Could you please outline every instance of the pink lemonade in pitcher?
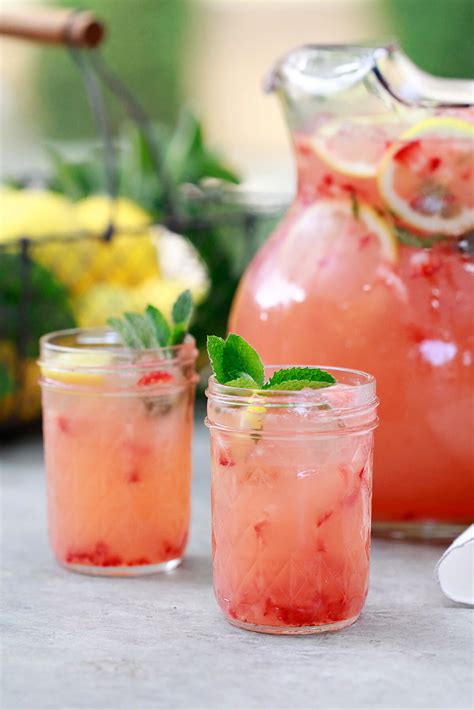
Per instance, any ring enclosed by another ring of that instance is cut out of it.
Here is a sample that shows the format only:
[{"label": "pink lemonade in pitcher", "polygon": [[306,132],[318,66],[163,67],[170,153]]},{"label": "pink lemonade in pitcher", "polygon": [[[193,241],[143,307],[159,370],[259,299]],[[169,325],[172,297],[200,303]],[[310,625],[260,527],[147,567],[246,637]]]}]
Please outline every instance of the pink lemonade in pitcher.
[{"label": "pink lemonade in pitcher", "polygon": [[359,617],[367,594],[369,573],[373,430],[377,423],[374,379],[366,374],[330,368],[339,383],[326,389],[291,392],[266,391],[253,395],[248,391],[222,386],[211,378],[208,391],[208,425],[211,431],[213,577],[217,601],[230,622],[245,629],[270,633],[314,633],[337,630],[349,625]]},{"label": "pink lemonade in pitcher", "polygon": [[60,332],[42,339],[42,355],[43,424],[48,497],[48,519],[51,545],[58,560],[62,565],[75,571],[105,575],[133,575],[172,569],[181,561],[187,542],[190,510],[191,444],[195,380],[194,363],[196,353],[193,342],[166,349],[137,354],[118,347],[111,332],[95,330]]},{"label": "pink lemonade in pitcher", "polygon": [[474,517],[473,439],[474,275],[474,114],[467,108],[444,108],[422,96],[410,105],[390,92],[389,81],[381,82],[380,77],[396,69],[405,81],[407,68],[417,77],[416,70],[398,52],[350,48],[307,47],[290,54],[275,69],[271,80],[284,101],[292,129],[298,177],[297,195],[286,217],[252,262],[239,287],[228,329],[245,337],[267,361],[305,363],[332,362],[374,373],[382,403],[375,458],[374,515],[377,530],[398,533],[448,536]]}]

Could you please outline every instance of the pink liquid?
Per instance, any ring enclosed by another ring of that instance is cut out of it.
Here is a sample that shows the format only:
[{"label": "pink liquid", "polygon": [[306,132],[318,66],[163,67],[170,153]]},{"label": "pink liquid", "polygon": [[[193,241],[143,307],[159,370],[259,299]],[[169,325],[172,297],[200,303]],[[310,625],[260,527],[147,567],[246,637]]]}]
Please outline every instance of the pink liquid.
[{"label": "pink liquid", "polygon": [[179,560],[183,555],[188,535],[190,507],[191,445],[193,388],[160,396],[154,387],[153,397],[141,395],[104,396],[100,390],[84,396],[47,389],[43,394],[45,456],[48,488],[48,515],[50,540],[57,559],[63,564],[78,569],[90,570],[108,568],[110,573],[130,574],[132,570]]},{"label": "pink liquid", "polygon": [[[299,634],[304,626],[313,631],[345,626],[356,620],[363,606],[368,590],[372,464],[372,433],[365,433],[350,437],[341,436],[298,438],[293,414],[265,414],[261,437],[256,439],[237,431],[212,431],[212,480],[213,560],[214,585],[217,601],[229,620],[245,627],[277,633],[293,629]],[[239,425],[240,413],[230,410],[218,414],[220,424],[233,428]],[[291,438],[271,438],[272,429],[286,429]]]},{"label": "pink liquid", "polygon": [[[391,230],[395,221],[380,194],[375,179],[348,177],[322,161],[304,136],[295,137],[299,180],[297,198],[286,218],[255,258],[241,282],[230,318],[229,331],[242,335],[257,349],[265,361],[300,364],[333,363],[374,373],[381,402],[375,459],[374,520],[385,522],[408,523],[430,520],[464,525],[474,517],[473,437],[474,347],[474,261],[467,251],[458,246],[457,238],[449,238],[427,249],[397,243],[396,259],[387,259],[376,232],[353,212],[353,195],[361,208],[371,207]],[[439,140],[425,146],[423,159],[430,170],[447,170],[454,150],[456,171],[444,176],[457,203],[472,206],[474,200],[472,160],[466,143],[456,154],[455,143]],[[407,200],[434,179],[409,164],[398,171],[397,190]],[[377,149],[374,142],[364,144],[361,134],[356,141],[349,136],[350,146],[357,150],[358,159]]]}]

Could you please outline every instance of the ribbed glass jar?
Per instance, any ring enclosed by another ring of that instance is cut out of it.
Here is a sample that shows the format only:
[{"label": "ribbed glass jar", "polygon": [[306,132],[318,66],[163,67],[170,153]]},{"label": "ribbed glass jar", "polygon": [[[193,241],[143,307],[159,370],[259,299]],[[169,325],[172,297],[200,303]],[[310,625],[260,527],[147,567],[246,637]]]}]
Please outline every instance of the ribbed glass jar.
[{"label": "ribbed glass jar", "polygon": [[217,601],[230,622],[243,628],[260,632],[301,634],[337,630],[354,623],[360,613],[367,595],[369,568],[373,438],[377,422],[374,378],[362,372],[324,367],[336,377],[338,384],[327,388],[292,392],[263,391],[259,393],[220,385],[211,377],[208,390],[208,424],[211,434],[213,549],[213,576]]},{"label": "ribbed glass jar", "polygon": [[48,512],[50,540],[57,559],[64,566],[75,571],[99,575],[137,575],[172,569],[181,561],[187,541],[190,509],[191,447],[194,395],[196,379],[194,365],[197,353],[193,340],[171,348],[151,350],[130,350],[120,346],[114,333],[103,329],[62,331],[44,336],[41,341],[41,357],[44,445],[48,495]]}]

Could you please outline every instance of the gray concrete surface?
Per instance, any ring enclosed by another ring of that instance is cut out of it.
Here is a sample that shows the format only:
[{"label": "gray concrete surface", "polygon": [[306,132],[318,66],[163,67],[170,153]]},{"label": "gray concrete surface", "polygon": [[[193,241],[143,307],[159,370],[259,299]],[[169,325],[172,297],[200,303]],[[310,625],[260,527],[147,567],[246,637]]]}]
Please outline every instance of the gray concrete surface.
[{"label": "gray concrete surface", "polygon": [[378,541],[374,542],[371,590],[363,616],[356,625],[338,634],[301,637],[266,636],[237,630],[223,619],[214,601],[211,580],[208,453],[207,433],[199,425],[195,436],[192,534],[185,563],[170,575],[131,579],[92,578],[66,572],[56,565],[49,552],[46,533],[45,494],[39,437],[20,441],[2,450],[2,598],[3,608],[1,703],[3,710],[57,708],[78,709],[215,708],[224,709],[257,708],[263,709],[418,708],[468,709],[472,707],[472,612],[443,598],[432,573],[441,548]]}]

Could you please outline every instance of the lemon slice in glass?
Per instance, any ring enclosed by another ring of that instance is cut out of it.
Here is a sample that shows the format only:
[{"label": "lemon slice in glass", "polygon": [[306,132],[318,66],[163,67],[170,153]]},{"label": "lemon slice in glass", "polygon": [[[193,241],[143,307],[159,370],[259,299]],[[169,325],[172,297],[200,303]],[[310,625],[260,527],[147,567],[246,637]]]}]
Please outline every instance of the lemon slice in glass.
[{"label": "lemon slice in glass", "polygon": [[40,363],[41,372],[43,377],[68,384],[81,384],[88,385],[100,383],[103,378],[104,374],[103,370],[110,366],[112,360],[112,356],[109,352],[85,350],[81,351],[68,353],[60,353],[50,360],[45,363]]}]

